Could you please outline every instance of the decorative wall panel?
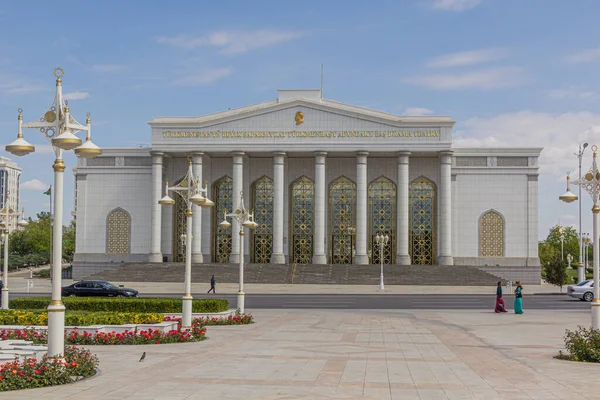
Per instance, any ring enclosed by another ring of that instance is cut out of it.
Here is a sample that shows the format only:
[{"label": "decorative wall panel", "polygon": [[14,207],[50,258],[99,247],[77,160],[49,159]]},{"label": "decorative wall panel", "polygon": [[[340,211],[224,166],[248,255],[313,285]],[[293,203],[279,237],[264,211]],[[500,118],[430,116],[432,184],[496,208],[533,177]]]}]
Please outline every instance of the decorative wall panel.
[{"label": "decorative wall panel", "polygon": [[437,196],[435,184],[430,180],[424,177],[420,177],[411,182],[410,187],[409,199],[410,205],[409,211],[410,227],[410,238],[409,242],[410,248],[410,254],[414,265],[434,265],[436,261],[435,243],[436,245],[436,204]]},{"label": "decorative wall panel", "polygon": [[344,176],[342,176],[333,181],[329,187],[329,206],[330,258],[332,264],[353,264],[356,225],[356,184]]},{"label": "decorative wall panel", "polygon": [[128,212],[120,208],[116,208],[109,213],[107,217],[107,254],[127,254],[130,252],[131,236],[131,218]]},{"label": "decorative wall panel", "polygon": [[308,264],[312,263],[314,228],[314,215],[315,185],[313,181],[308,178],[303,176],[294,181],[291,185],[290,197],[291,233],[291,252],[290,259],[291,263]]},{"label": "decorative wall panel", "polygon": [[485,212],[480,218],[479,223],[479,253],[480,257],[504,257],[504,220],[501,214],[493,210]]},{"label": "decorative wall panel", "polygon": [[213,262],[222,263],[228,263],[232,248],[232,227],[224,228],[219,225],[224,216],[224,211],[230,214],[233,210],[233,181],[230,177],[226,176],[213,183],[213,197],[215,204],[213,215]]},{"label": "decorative wall panel", "polygon": [[273,181],[267,177],[262,177],[253,183],[252,188],[252,206],[257,226],[252,232],[251,241],[251,258],[253,263],[270,263],[273,247],[273,214],[274,186]]},{"label": "decorative wall panel", "polygon": [[369,245],[369,249],[370,259],[372,264],[381,264],[381,259],[379,246],[375,243],[377,234],[386,235],[390,238],[388,244],[383,247],[383,260],[384,264],[395,264],[396,212],[396,186],[389,178],[381,177],[370,183],[368,191],[370,236]]}]

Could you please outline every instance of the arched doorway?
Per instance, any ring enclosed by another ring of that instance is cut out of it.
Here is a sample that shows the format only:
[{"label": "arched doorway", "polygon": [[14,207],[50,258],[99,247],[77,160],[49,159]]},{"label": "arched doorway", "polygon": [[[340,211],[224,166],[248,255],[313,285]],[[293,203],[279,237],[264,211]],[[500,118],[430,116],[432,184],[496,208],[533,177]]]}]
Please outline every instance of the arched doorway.
[{"label": "arched doorway", "polygon": [[255,222],[259,225],[251,232],[251,260],[255,263],[270,263],[273,247],[273,212],[274,190],[273,180],[264,176],[254,182],[252,186],[252,209],[254,210]]},{"label": "arched doorway", "polygon": [[356,226],[356,184],[346,177],[342,176],[332,182],[329,187],[329,205],[330,259],[332,264],[353,264],[354,249]]},{"label": "arched doorway", "polygon": [[229,176],[225,176],[213,183],[213,197],[215,204],[213,215],[213,237],[212,246],[213,262],[220,263],[228,263],[232,248],[232,230],[231,226],[227,228],[220,227],[220,223],[224,217],[224,212],[229,213],[233,211],[233,181]]},{"label": "arched doorway", "polygon": [[396,185],[388,178],[381,176],[370,183],[368,191],[369,217],[369,230],[370,234],[369,247],[370,259],[372,264],[380,264],[381,261],[379,248],[375,241],[377,234],[387,235],[389,238],[389,242],[383,249],[383,260],[384,264],[395,264],[396,232]]},{"label": "arched doorway", "polygon": [[[173,210],[172,240],[172,262],[183,262],[185,259],[185,248],[184,243],[181,238],[182,235],[186,233],[187,221],[187,215],[186,217],[187,207],[186,202],[178,192],[173,192],[172,197],[175,202]],[[175,185],[180,185],[187,188],[187,181],[183,181],[184,177],[175,182]]]},{"label": "arched doorway", "polygon": [[290,197],[291,233],[290,262],[300,264],[308,264],[312,263],[313,247],[314,223],[314,213],[315,185],[312,180],[303,176],[291,183]]},{"label": "arched doorway", "polygon": [[489,210],[482,214],[479,220],[479,257],[504,257],[504,219],[501,213],[494,210]]},{"label": "arched doorway", "polygon": [[437,196],[435,183],[427,178],[422,176],[412,181],[410,185],[409,202],[410,206],[409,213],[410,226],[409,230],[410,234],[410,239],[409,241],[412,264],[417,265],[433,265],[436,261],[436,202]]}]

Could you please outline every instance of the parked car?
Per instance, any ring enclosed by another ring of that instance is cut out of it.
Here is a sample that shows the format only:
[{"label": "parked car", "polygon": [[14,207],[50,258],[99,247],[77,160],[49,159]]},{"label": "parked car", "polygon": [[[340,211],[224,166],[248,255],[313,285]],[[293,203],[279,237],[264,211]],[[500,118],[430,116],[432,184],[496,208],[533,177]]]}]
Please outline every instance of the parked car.
[{"label": "parked car", "polygon": [[84,280],[62,288],[62,296],[96,296],[119,297],[138,297],[138,291],[133,289],[117,287],[109,282],[96,280]]},{"label": "parked car", "polygon": [[567,293],[570,297],[577,298],[581,300],[591,302],[594,297],[593,292],[594,284],[593,280],[585,280],[578,284],[573,286],[568,286]]}]

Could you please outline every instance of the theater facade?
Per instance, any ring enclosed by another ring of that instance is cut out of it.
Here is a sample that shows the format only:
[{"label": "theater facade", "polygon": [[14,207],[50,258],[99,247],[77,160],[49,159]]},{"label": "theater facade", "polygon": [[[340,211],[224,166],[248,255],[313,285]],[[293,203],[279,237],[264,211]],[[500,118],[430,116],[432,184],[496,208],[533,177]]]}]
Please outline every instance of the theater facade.
[{"label": "theater facade", "polygon": [[[244,259],[251,263],[298,264],[373,264],[408,265],[476,266],[508,279],[539,280],[538,235],[538,158],[542,148],[453,148],[452,132],[455,122],[446,116],[399,116],[323,99],[319,90],[279,90],[278,99],[198,117],[157,117],[151,121],[151,148],[111,148],[95,159],[79,158],[75,173],[76,251],[74,265],[76,277],[125,262],[182,262],[185,254],[181,235],[186,232],[186,203],[173,192],[175,204],[167,209],[158,204],[167,180],[171,186],[183,180],[190,162],[195,175],[208,186],[214,208],[193,207],[192,263],[236,263],[240,250],[238,228],[219,226],[224,214],[238,208],[242,192],[245,207],[254,211],[258,226],[244,236]],[[379,233],[390,238],[381,256],[374,240]]]}]

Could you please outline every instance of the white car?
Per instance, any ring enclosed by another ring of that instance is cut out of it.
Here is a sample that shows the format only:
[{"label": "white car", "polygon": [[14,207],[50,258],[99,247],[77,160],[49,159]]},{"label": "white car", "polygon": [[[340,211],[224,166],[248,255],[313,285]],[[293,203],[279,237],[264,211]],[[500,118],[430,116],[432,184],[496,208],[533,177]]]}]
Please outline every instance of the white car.
[{"label": "white car", "polygon": [[568,286],[567,293],[570,297],[577,298],[581,300],[590,302],[594,299],[593,290],[594,284],[593,280],[586,280],[574,286]]}]

